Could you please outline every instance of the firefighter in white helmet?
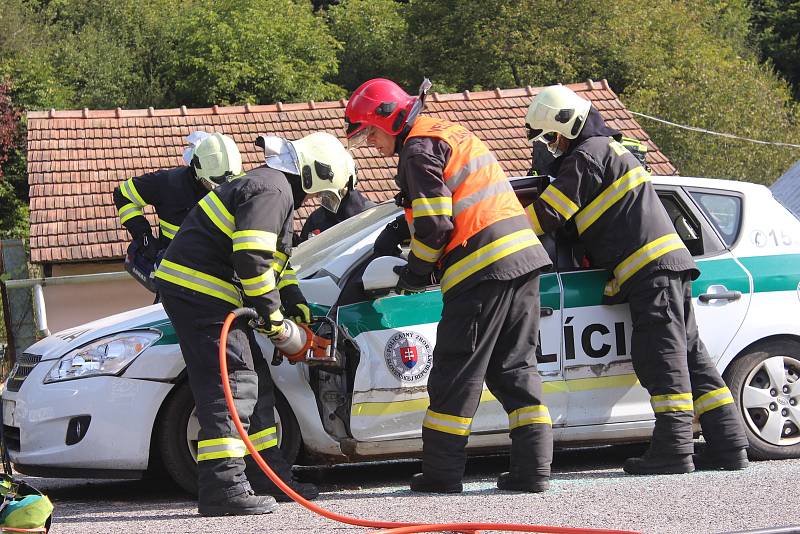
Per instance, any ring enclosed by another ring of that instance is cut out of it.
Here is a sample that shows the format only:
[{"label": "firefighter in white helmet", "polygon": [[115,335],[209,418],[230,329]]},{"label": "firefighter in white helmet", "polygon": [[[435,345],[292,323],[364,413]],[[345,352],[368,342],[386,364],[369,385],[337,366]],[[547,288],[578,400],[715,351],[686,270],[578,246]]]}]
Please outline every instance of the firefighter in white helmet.
[{"label": "firefighter in white helmet", "polygon": [[[128,231],[133,239],[126,256],[126,267],[136,279],[151,291],[155,291],[155,283],[151,276],[159,258],[179,229],[188,212],[214,187],[242,173],[242,165],[240,153],[233,140],[224,134],[195,131],[185,139],[189,145],[183,156],[186,165],[144,174],[127,179],[114,189],[113,197],[121,223]],[[146,205],[153,205],[159,220],[159,237],[154,237],[143,210]]]},{"label": "firefighter in white helmet", "polygon": [[[621,133],[608,127],[594,106],[567,87],[558,85],[545,88],[532,100],[525,119],[529,140],[543,142],[555,158],[551,173],[555,177],[527,210],[537,236],[572,224],[593,266],[612,271],[603,296],[606,304],[629,302],[632,322],[631,359],[639,382],[648,390],[656,420],[651,445],[643,457],[627,459],[623,468],[629,474],[674,474],[692,472],[695,468],[716,469],[741,469],[747,466],[747,441],[734,400],[700,340],[692,306],[691,282],[700,272],[652,186],[648,170],[623,146]],[[705,454],[693,458],[692,421],[697,415],[709,447]]]},{"label": "firefighter in white helmet", "polygon": [[[265,149],[266,163],[214,188],[190,213],[163,258],[156,274],[165,309],[178,335],[201,427],[198,445],[199,486],[199,511],[201,515],[256,514],[272,512],[282,494],[261,472],[249,456],[232,423],[223,394],[217,355],[221,324],[229,311],[244,305],[254,308],[261,318],[263,332],[270,337],[279,336],[284,330],[284,314],[307,324],[311,315],[289,264],[294,211],[308,194],[321,194],[323,203],[336,202],[355,172],[352,158],[336,137],[319,131],[295,141],[261,135],[255,144]],[[319,494],[315,486],[294,481],[290,467],[280,453],[273,414],[274,392],[266,362],[255,341],[253,327],[235,322],[229,334],[227,347],[231,386],[239,415],[253,443],[281,478],[307,499]]]}]

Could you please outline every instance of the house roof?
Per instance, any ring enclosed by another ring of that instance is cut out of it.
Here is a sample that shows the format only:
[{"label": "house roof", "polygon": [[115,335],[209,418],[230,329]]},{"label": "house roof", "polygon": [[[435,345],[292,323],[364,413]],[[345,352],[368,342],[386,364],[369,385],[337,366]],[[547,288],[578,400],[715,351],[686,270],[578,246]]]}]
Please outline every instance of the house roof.
[{"label": "house roof", "polygon": [[[262,157],[252,143],[257,134],[264,133],[295,139],[321,129],[342,137],[345,99],[333,102],[309,102],[286,104],[233,106],[196,109],[89,110],[28,112],[28,173],[30,189],[30,238],[31,258],[34,263],[58,263],[109,260],[122,258],[130,238],[119,223],[111,192],[121,180],[153,170],[181,165],[186,136],[194,130],[219,131],[233,137],[241,149],[245,170],[262,163]],[[523,128],[523,119],[531,98],[540,88],[525,87],[516,89],[429,95],[426,105],[427,114],[463,124],[486,142],[509,175],[524,175],[530,167],[531,150]],[[594,104],[611,126],[649,144],[648,161],[656,174],[674,174],[676,170],[622,104],[605,81],[588,81],[568,86]],[[397,159],[381,157],[375,149],[357,149],[355,155],[359,171],[359,188],[375,201],[389,200],[396,193],[393,178]],[[297,229],[316,206],[315,201],[308,201],[299,211],[295,225]],[[156,217],[149,206],[146,213],[155,227]]]},{"label": "house roof", "polygon": [[795,164],[773,183],[770,188],[774,197],[778,200],[797,217],[800,218],[800,159]]}]

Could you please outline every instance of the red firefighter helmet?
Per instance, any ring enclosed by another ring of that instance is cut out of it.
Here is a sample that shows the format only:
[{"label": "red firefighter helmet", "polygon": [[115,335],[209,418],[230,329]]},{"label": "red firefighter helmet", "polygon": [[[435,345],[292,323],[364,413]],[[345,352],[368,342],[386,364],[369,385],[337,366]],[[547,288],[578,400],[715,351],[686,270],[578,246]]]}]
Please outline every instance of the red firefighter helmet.
[{"label": "red firefighter helmet", "polygon": [[345,111],[346,133],[347,138],[352,140],[356,136],[360,137],[366,134],[366,129],[372,125],[391,135],[399,134],[408,120],[417,98],[409,95],[393,81],[382,78],[375,78],[364,83],[352,93]]}]

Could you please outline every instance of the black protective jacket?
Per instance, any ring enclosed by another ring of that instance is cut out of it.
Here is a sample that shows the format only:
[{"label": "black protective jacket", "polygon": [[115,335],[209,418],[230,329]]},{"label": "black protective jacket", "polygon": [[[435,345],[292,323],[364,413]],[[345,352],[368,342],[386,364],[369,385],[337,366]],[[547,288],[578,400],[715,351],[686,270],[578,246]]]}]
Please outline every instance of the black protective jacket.
[{"label": "black protective jacket", "polygon": [[358,214],[375,205],[375,203],[371,201],[363,195],[357,190],[352,190],[343,198],[338,210],[334,213],[323,207],[317,208],[307,219],[300,233],[299,243],[305,241],[310,237],[314,236],[351,217]]},{"label": "black protective jacket", "polygon": [[142,235],[151,233],[150,225],[143,213],[144,206],[149,204],[153,206],[159,219],[159,248],[166,248],[189,212],[208,192],[196,179],[190,167],[182,166],[171,169],[164,169],[131,178],[123,182],[113,190],[113,198],[122,223],[134,239],[140,239]]},{"label": "black protective jacket", "polygon": [[608,303],[623,301],[632,282],[656,270],[691,271],[693,279],[700,275],[694,261],[680,238],[650,181],[650,175],[636,158],[619,141],[621,133],[607,127],[599,113],[592,107],[581,135],[572,141],[567,152],[556,160],[551,170],[555,178],[536,201],[527,210],[537,236],[553,231],[572,220],[593,267],[604,268],[613,271],[613,277],[606,286],[605,296]]},{"label": "black protective jacket", "polygon": [[281,299],[278,290],[290,285],[297,289],[296,280],[288,264],[291,248],[294,207],[292,189],[285,174],[262,165],[216,188],[207,194],[188,215],[164,256],[156,274],[161,292],[185,291],[225,301],[235,306],[242,306],[242,296],[245,304],[254,307],[263,319],[281,320],[280,311]]}]

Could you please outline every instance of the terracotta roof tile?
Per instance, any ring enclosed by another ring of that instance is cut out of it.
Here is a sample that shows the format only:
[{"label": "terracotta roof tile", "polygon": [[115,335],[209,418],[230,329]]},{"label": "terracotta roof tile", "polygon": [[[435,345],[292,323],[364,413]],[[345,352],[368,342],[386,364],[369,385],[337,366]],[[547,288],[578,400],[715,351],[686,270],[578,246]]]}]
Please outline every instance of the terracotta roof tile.
[{"label": "terracotta roof tile", "polygon": [[[79,110],[32,112],[28,114],[28,168],[31,204],[31,257],[35,263],[79,262],[122,258],[127,245],[127,234],[119,224],[111,193],[118,181],[141,173],[182,164],[183,138],[196,129],[217,130],[232,136],[241,149],[246,169],[262,161],[252,141],[257,133],[277,134],[293,140],[316,130],[325,130],[342,138],[343,111],[346,99],[333,102],[284,103],[189,109],[185,108],[129,110]],[[531,98],[541,88],[525,88],[444,94],[434,93],[428,98],[427,113],[462,123],[487,142],[506,171],[511,174],[523,174],[530,166],[531,149],[521,124]],[[620,128],[627,135],[647,141],[650,148],[649,161],[657,174],[674,174],[676,170],[603,80],[569,85],[574,91],[591,100],[613,127]],[[373,149],[361,149],[355,153],[360,172],[360,189],[376,202],[391,199],[395,193],[395,158],[383,158]],[[294,227],[298,230],[307,216],[319,203],[310,199],[298,212]],[[149,207],[145,213],[155,228],[156,220],[153,210]]]}]

